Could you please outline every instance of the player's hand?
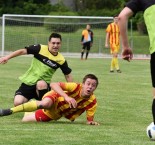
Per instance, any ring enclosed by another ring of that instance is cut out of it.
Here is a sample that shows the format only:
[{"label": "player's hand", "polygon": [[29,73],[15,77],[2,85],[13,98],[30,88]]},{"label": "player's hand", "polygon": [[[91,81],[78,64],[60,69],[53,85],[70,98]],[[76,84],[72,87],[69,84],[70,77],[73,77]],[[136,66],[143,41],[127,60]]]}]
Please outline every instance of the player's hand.
[{"label": "player's hand", "polygon": [[93,121],[88,121],[87,124],[90,125],[101,125],[97,122]]},{"label": "player's hand", "polygon": [[132,48],[127,48],[123,50],[122,54],[122,58],[125,60],[129,61],[130,63],[130,61],[133,57],[133,53],[131,49]]},{"label": "player's hand", "polygon": [[68,103],[71,109],[72,108],[76,108],[77,107],[77,103],[75,99],[70,97],[65,97],[65,101],[68,102]]},{"label": "player's hand", "polygon": [[109,48],[109,45],[107,44],[105,44],[105,48]]},{"label": "player's hand", "polygon": [[0,60],[0,64],[4,64],[8,62],[8,61],[7,57],[1,57]]},{"label": "player's hand", "polygon": [[92,41],[90,44],[90,47],[94,46],[93,45]]}]

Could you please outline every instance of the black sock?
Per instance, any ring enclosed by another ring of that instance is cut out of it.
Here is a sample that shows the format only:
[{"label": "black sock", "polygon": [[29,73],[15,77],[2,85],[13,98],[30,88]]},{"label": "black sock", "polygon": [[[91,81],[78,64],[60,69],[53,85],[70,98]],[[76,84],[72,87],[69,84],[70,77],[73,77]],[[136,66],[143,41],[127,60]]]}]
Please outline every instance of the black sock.
[{"label": "black sock", "polygon": [[87,59],[89,52],[86,52],[86,59]]},{"label": "black sock", "polygon": [[42,90],[38,90],[39,94],[39,100],[41,100],[44,94],[48,92],[48,89],[44,89]]},{"label": "black sock", "polygon": [[81,52],[81,60],[83,58],[84,52]]},{"label": "black sock", "polygon": [[153,121],[155,125],[155,99],[153,99],[152,105],[152,109]]}]

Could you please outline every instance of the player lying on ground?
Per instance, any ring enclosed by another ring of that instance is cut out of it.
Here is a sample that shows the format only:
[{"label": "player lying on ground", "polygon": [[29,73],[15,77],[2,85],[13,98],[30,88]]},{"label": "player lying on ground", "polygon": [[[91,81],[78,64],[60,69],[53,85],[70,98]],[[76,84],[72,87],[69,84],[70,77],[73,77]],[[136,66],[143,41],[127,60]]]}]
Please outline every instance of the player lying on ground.
[{"label": "player lying on ground", "polygon": [[41,122],[39,121],[45,122],[53,120],[57,120],[61,118],[61,117],[65,117],[71,121],[73,121],[83,113],[86,111],[87,123],[87,124],[94,125],[98,125],[100,124],[94,121],[94,116],[96,109],[97,105],[97,101],[95,96],[93,93],[97,87],[98,85],[98,79],[95,75],[91,74],[87,74],[83,79],[82,83],[67,82],[51,83],[50,86],[53,89],[44,95],[42,100],[40,101],[34,100],[12,108],[8,109],[0,109],[0,116],[5,116],[10,115],[14,113],[21,112],[29,112],[36,111],[32,113],[24,116],[22,120],[22,121],[26,122],[35,121]]}]

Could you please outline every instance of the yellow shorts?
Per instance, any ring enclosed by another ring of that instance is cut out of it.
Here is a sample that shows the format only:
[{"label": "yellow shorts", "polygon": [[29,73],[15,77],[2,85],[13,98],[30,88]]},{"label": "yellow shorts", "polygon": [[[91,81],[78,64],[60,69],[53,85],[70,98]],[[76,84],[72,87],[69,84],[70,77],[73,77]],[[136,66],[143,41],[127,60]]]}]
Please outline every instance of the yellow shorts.
[{"label": "yellow shorts", "polygon": [[120,48],[120,45],[112,44],[110,44],[111,54],[116,53],[118,53]]}]

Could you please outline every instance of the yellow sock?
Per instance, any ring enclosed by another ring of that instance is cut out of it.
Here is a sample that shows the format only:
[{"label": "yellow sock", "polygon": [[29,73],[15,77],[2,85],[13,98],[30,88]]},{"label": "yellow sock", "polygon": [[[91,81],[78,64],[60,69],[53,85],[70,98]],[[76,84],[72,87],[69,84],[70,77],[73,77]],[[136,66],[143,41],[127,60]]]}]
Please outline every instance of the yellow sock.
[{"label": "yellow sock", "polygon": [[115,62],[115,66],[116,70],[119,70],[118,58],[115,58],[114,61]]},{"label": "yellow sock", "polygon": [[111,65],[110,70],[114,70],[114,58],[112,58],[111,63]]},{"label": "yellow sock", "polygon": [[21,112],[31,112],[37,110],[37,102],[33,100],[34,101],[30,101],[26,103],[22,104],[12,108],[10,109],[14,112],[12,113]]}]

